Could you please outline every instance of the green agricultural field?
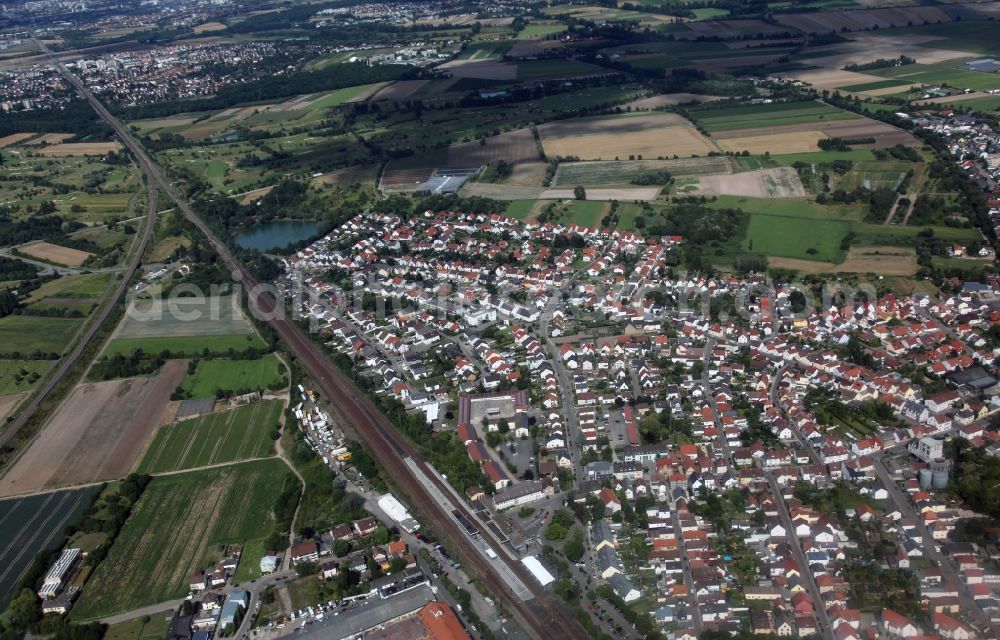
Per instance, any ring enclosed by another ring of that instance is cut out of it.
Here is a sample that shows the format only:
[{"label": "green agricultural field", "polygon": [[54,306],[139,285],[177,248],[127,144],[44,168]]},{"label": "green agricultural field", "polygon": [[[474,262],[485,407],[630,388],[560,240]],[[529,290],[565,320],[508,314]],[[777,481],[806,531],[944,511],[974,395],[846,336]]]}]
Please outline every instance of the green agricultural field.
[{"label": "green agricultural field", "polygon": [[604,74],[609,71],[605,68],[590,64],[567,59],[553,59],[523,62],[518,65],[517,75],[519,80],[526,81],[554,78],[583,76]]},{"label": "green agricultural field", "polygon": [[560,222],[567,224],[576,224],[588,227],[599,227],[602,218],[607,209],[606,203],[601,201],[585,201],[575,200],[569,202],[567,206],[567,212],[560,218]]},{"label": "green agricultural field", "polygon": [[[874,161],[875,157],[869,149],[854,149],[849,151],[822,151],[777,155],[766,158],[757,156],[758,161],[764,163],[752,168],[748,163],[744,168],[749,170],[753,168],[764,168],[772,166],[792,166],[797,163],[815,164],[832,162],[836,160],[869,161]],[[747,161],[754,162],[754,156],[736,159],[741,165]]]},{"label": "green agricultural field", "polygon": [[46,283],[31,293],[25,302],[32,304],[47,298],[75,298],[86,299],[99,297],[107,288],[112,279],[113,275],[108,273],[100,273],[98,274],[72,275],[64,276]]},{"label": "green agricultural field", "polygon": [[950,241],[966,244],[981,240],[981,234],[977,229],[969,228],[956,228],[940,226],[927,227],[923,226],[904,226],[872,224],[865,223],[856,225],[854,230],[857,236],[856,240],[852,244],[856,246],[880,246],[885,245],[911,247],[916,246],[919,240],[918,235],[927,228],[933,229],[935,237]]},{"label": "green agricultural field", "polygon": [[876,81],[853,85],[839,87],[840,91],[853,92],[857,92],[872,91],[892,87],[904,87],[919,83],[918,82],[904,79],[887,79],[889,80]]},{"label": "green agricultural field", "polygon": [[487,60],[492,59],[499,60],[509,51],[513,44],[513,41],[481,41],[469,43],[458,57],[458,59],[469,60]]},{"label": "green agricultural field", "polygon": [[256,360],[202,360],[198,362],[196,372],[185,377],[180,386],[191,398],[215,397],[217,390],[238,393],[243,390],[267,389],[282,382],[282,368],[276,356],[272,354]]},{"label": "green agricultural field", "polygon": [[[197,356],[205,354],[224,355],[231,351],[240,352],[252,347],[263,351],[267,346],[261,338],[255,334],[236,334],[234,335],[213,335],[137,338],[116,338],[109,343],[105,350],[106,355],[120,354],[125,355],[131,354],[135,349],[139,349],[154,355],[168,350],[174,357]],[[2,320],[0,320],[0,335],[2,335]]]},{"label": "green agricultural field", "polygon": [[870,189],[885,187],[895,190],[909,169],[914,168],[914,164],[897,161],[885,160],[887,161],[856,162],[851,170],[844,175],[836,178],[831,188],[839,188],[849,192],[859,187]]},{"label": "green agricultural field", "polygon": [[753,214],[750,220],[745,246],[748,250],[761,253],[768,256],[775,256],[827,262],[839,262],[842,256],[841,242],[851,229],[851,223],[845,220],[815,219],[775,215]]},{"label": "green agricultural field", "polygon": [[542,39],[550,35],[561,33],[567,30],[567,25],[560,23],[543,23],[531,22],[517,34],[517,38],[522,40],[535,39]]},{"label": "green agricultural field", "polygon": [[260,561],[267,550],[265,548],[266,540],[262,539],[255,539],[247,542],[243,548],[234,578],[234,584],[238,584],[261,577],[260,568]]},{"label": "green agricultural field", "polygon": [[635,231],[635,222],[637,218],[641,216],[648,220],[653,217],[652,212],[645,212],[640,205],[630,202],[624,202],[619,205],[617,212],[618,218],[617,228],[628,231]]},{"label": "green agricultural field", "polygon": [[642,91],[635,89],[630,90],[619,87],[592,87],[568,93],[558,94],[544,97],[538,100],[536,104],[541,110],[551,112],[559,112],[603,105],[608,105],[638,98],[644,95]]},{"label": "green agricultural field", "polygon": [[855,119],[859,116],[818,102],[798,102],[752,105],[735,107],[715,108],[703,107],[690,109],[688,113],[710,132],[714,132],[812,122]]},{"label": "green agricultural field", "polygon": [[973,71],[966,68],[964,64],[969,59],[948,61],[931,65],[915,64],[881,70],[875,70],[872,74],[891,78],[902,83],[921,83],[931,85],[943,84],[964,89],[985,90],[1000,88],[1000,74]]},{"label": "green agricultural field", "polygon": [[70,614],[74,620],[93,620],[187,595],[190,575],[196,570],[207,566],[218,558],[217,545],[242,543],[268,537],[273,529],[272,512],[280,495],[289,483],[298,483],[283,461],[276,459],[239,464],[153,479],[134,508],[106,558],[97,568]]},{"label": "green agricultural field", "polygon": [[273,455],[274,447],[271,435],[278,426],[283,404],[281,400],[271,400],[242,406],[235,409],[206,415],[199,418],[186,420],[161,427],[146,452],[138,468],[142,473],[157,473],[202,467],[208,465]]},{"label": "green agricultural field", "polygon": [[1000,43],[997,38],[997,26],[995,22],[987,21],[960,21],[937,24],[932,24],[881,30],[880,34],[889,36],[900,35],[927,35],[936,36],[940,38],[933,41],[934,48],[973,52],[981,54],[1000,55]]},{"label": "green agricultural field", "polygon": [[251,333],[251,327],[243,315],[236,296],[225,295],[220,296],[186,297],[171,297],[166,299],[140,300],[133,301],[115,337],[120,338],[182,337],[195,336],[219,336]]},{"label": "green agricultural field", "polygon": [[722,157],[710,157],[673,160],[601,161],[561,163],[553,186],[564,188],[578,185],[611,186],[615,185],[630,186],[630,181],[644,174],[659,171],[668,171],[673,177],[711,175],[730,172],[727,159]]},{"label": "green agricultural field", "polygon": [[0,395],[5,395],[22,393],[33,388],[37,382],[38,377],[42,376],[53,363],[47,360],[0,360]]},{"label": "green agricultural field", "polygon": [[700,8],[694,9],[692,11],[696,19],[701,20],[717,18],[728,15],[728,11],[724,9],[714,8]]},{"label": "green agricultural field", "polygon": [[325,95],[314,102],[310,102],[306,108],[310,111],[325,110],[338,105],[343,104],[371,90],[378,85],[375,84],[368,84],[336,90]]},{"label": "green agricultural field", "polygon": [[71,341],[83,320],[72,318],[58,318],[23,316],[8,316],[0,319],[0,352],[7,354],[19,353],[28,354],[37,351],[48,353],[61,353]]},{"label": "green agricultural field", "polygon": [[1000,110],[1000,95],[992,95],[988,96],[984,95],[983,97],[961,100],[957,100],[947,103],[956,106],[967,107],[976,111],[995,111]]},{"label": "green agricultural field", "polygon": [[757,198],[738,196],[719,196],[709,205],[718,208],[737,208],[754,215],[769,215],[807,219],[828,219],[838,221],[847,221],[860,220],[864,214],[864,207],[860,205],[820,205],[805,198],[785,198],[779,199]]},{"label": "green agricultural field", "polygon": [[513,200],[508,203],[503,215],[505,215],[520,220],[524,220],[527,218],[535,204],[535,200]]},{"label": "green agricultural field", "polygon": [[102,640],[161,640],[167,636],[170,614],[166,612],[149,616],[149,622],[143,622],[143,618],[137,618],[109,626]]}]

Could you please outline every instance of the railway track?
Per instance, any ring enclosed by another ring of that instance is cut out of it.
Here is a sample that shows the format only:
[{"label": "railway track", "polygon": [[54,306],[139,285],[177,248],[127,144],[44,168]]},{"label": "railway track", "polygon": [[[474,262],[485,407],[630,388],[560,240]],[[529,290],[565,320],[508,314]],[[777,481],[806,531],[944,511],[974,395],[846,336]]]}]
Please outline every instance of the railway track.
[{"label": "railway track", "polygon": [[[261,312],[352,429],[408,498],[447,538],[492,593],[500,599],[522,627],[535,638],[585,638],[586,634],[567,609],[542,588],[522,564],[504,554],[498,558],[527,586],[534,598],[529,602],[519,599],[449,514],[421,484],[404,462],[407,457],[416,462],[436,484],[442,482],[426,471],[427,462],[352,381],[331,363],[319,347],[310,340],[299,327],[285,317],[274,298],[260,288],[252,276],[191,208],[124,125],[111,115],[82,82],[38,43],[49,56],[50,61],[92,107],[115,131],[121,140],[132,152],[148,177],[151,185],[158,185],[184,215],[206,238],[233,276],[247,291],[253,308]],[[487,543],[499,549],[500,545],[489,531],[480,534]],[[463,503],[453,505],[467,517],[472,518],[471,510]]]},{"label": "railway track", "polygon": [[97,315],[89,324],[70,353],[63,357],[56,370],[47,381],[31,398],[28,404],[21,409],[0,436],[0,447],[4,446],[19,432],[75,364],[111,314],[118,300],[123,297],[133,276],[140,265],[142,257],[152,237],[155,227],[157,211],[157,190],[153,180],[147,179],[148,199],[148,211],[144,229],[135,247],[134,252],[122,274],[122,278],[107,301],[103,305]]}]

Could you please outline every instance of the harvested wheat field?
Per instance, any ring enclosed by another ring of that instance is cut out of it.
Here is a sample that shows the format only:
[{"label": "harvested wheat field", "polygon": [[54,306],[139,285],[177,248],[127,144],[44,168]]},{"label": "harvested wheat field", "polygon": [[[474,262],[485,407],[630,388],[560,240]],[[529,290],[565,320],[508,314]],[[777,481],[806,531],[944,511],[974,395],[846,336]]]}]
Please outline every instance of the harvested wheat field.
[{"label": "harvested wheat field", "polygon": [[145,120],[135,123],[147,131],[151,131],[163,128],[170,127],[188,126],[194,123],[196,117],[192,116],[176,116],[167,118],[149,120]]},{"label": "harvested wheat field", "polygon": [[538,129],[547,156],[551,158],[576,156],[583,160],[600,160],[627,159],[631,156],[642,156],[649,159],[661,157],[704,155],[718,150],[711,140],[703,136],[684,118],[676,114],[659,113],[615,117],[565,120],[541,125]]},{"label": "harvested wheat field", "polygon": [[807,196],[796,170],[790,167],[773,168],[739,173],[728,175],[712,175],[700,177],[697,187],[691,193],[698,195],[727,195],[763,198],[789,198]]},{"label": "harvested wheat field", "polygon": [[805,135],[819,133],[823,136],[853,139],[875,138],[875,143],[853,145],[859,148],[886,148],[901,144],[909,146],[921,146],[920,141],[909,133],[881,122],[865,118],[854,118],[847,120],[834,120],[823,122],[809,122],[771,127],[761,127],[719,132],[714,135],[718,143],[727,150],[734,149],[735,141],[748,138],[765,138],[775,136],[793,136],[800,132]]},{"label": "harvested wheat field", "polygon": [[448,148],[447,162],[446,166],[455,167],[468,167],[479,166],[504,160],[512,164],[528,162],[537,162],[541,160],[531,131],[526,128],[513,131],[485,138],[485,144],[475,141],[453,145]]},{"label": "harvested wheat field", "polygon": [[33,133],[16,133],[1,137],[0,138],[0,149],[13,145],[28,139],[37,134]]},{"label": "harvested wheat field", "polygon": [[73,138],[75,134],[69,133],[48,133],[42,135],[26,144],[25,142],[25,146],[46,145],[56,145],[62,143],[66,140]]},{"label": "harvested wheat field", "polygon": [[403,80],[393,82],[381,88],[377,93],[372,96],[372,100],[399,100],[406,99],[430,81],[428,80]]},{"label": "harvested wheat field", "polygon": [[850,249],[846,260],[839,264],[787,258],[769,257],[769,266],[778,268],[791,269],[807,273],[827,274],[832,273],[871,273],[890,276],[906,276],[915,274],[918,269],[915,250],[888,246],[890,247],[862,247]]},{"label": "harvested wheat field", "polygon": [[196,34],[218,31],[226,29],[226,25],[219,22],[209,22],[198,25],[193,28],[193,32]]},{"label": "harvested wheat field", "polygon": [[455,60],[442,65],[437,68],[447,70],[456,78],[471,78],[493,80],[516,80],[518,68],[516,64],[499,61],[485,60]]},{"label": "harvested wheat field", "polygon": [[877,76],[843,70],[838,68],[820,68],[791,72],[783,75],[792,79],[807,83],[815,88],[831,90],[841,87],[867,84],[882,81],[886,79]]},{"label": "harvested wheat field", "polygon": [[984,92],[974,91],[967,94],[960,94],[952,96],[942,97],[916,101],[915,104],[946,104],[959,103],[965,101],[978,99],[986,97],[991,97],[991,94]]},{"label": "harvested wheat field", "polygon": [[653,110],[661,107],[692,103],[698,103],[714,101],[720,99],[720,97],[707,95],[688,93],[673,93],[658,95],[640,99],[631,102],[626,105],[634,110]]},{"label": "harvested wheat field", "polygon": [[61,405],[30,446],[0,481],[0,496],[7,496],[122,477],[130,472],[159,423],[171,395],[186,373],[187,361],[175,360],[167,362],[156,377],[138,378],[79,384]]},{"label": "harvested wheat field", "polygon": [[736,137],[724,139],[716,139],[722,150],[738,152],[746,151],[755,155],[760,155],[766,152],[773,154],[813,152],[818,150],[818,141],[827,137],[823,132],[813,130]]},{"label": "harvested wheat field", "polygon": [[334,185],[358,183],[368,183],[374,181],[377,177],[379,165],[359,166],[348,167],[330,172],[314,178],[310,181],[313,186],[324,185]]},{"label": "harvested wheat field", "polygon": [[460,188],[460,194],[464,196],[475,196],[486,197],[498,200],[537,200],[545,190],[543,187],[519,186],[505,184],[483,183],[467,183]]},{"label": "harvested wheat field", "polygon": [[83,251],[49,243],[44,241],[18,247],[18,251],[26,255],[42,260],[62,265],[73,267],[78,267],[83,264],[85,260],[94,254]]},{"label": "harvested wheat field", "polygon": [[41,148],[36,151],[39,155],[56,157],[77,156],[104,155],[112,151],[119,151],[123,148],[119,142],[102,142],[100,143],[63,143]]},{"label": "harvested wheat field", "polygon": [[514,186],[533,187],[542,187],[547,167],[546,163],[538,162],[529,162],[515,165],[510,176],[503,184]]}]

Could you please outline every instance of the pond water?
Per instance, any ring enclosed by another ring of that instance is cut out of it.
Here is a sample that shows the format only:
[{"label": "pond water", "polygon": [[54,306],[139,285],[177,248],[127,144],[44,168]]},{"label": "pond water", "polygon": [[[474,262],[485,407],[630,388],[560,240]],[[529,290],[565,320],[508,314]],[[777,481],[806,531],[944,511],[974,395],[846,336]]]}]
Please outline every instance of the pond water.
[{"label": "pond water", "polygon": [[264,252],[282,248],[289,244],[307,239],[317,232],[318,224],[310,221],[292,221],[287,220],[270,222],[239,234],[236,239],[237,244],[242,248],[259,250]]}]

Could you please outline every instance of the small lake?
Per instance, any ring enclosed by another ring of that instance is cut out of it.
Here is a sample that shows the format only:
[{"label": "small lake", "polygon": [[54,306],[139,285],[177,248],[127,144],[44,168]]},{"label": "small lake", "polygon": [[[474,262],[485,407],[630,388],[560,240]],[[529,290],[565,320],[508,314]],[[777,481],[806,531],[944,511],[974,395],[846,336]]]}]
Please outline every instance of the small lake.
[{"label": "small lake", "polygon": [[246,249],[253,249],[264,252],[283,248],[289,244],[302,241],[316,234],[318,227],[317,222],[305,221],[290,221],[286,220],[267,223],[242,233],[236,237],[236,241],[239,246]]}]

